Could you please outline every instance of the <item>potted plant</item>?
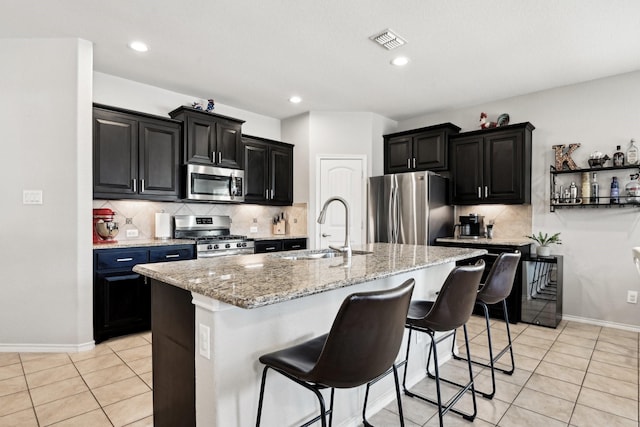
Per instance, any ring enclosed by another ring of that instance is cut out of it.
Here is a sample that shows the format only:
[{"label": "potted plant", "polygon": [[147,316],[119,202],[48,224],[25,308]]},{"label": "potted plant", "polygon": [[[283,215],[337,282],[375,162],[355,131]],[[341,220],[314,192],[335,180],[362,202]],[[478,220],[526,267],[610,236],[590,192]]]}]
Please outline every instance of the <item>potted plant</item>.
[{"label": "potted plant", "polygon": [[537,255],[542,256],[550,256],[550,244],[562,244],[560,237],[560,232],[554,234],[550,236],[546,233],[539,232],[538,235],[532,234],[534,235],[524,236],[534,241],[539,245],[536,251]]}]

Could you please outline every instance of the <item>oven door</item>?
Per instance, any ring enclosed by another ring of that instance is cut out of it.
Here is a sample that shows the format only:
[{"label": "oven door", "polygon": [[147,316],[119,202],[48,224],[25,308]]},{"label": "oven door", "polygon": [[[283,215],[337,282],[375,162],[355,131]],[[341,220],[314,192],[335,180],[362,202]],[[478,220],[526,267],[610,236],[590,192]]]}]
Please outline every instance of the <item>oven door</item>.
[{"label": "oven door", "polygon": [[210,166],[189,164],[186,168],[186,190],[185,198],[191,200],[216,201],[239,202],[243,202],[244,200],[242,189],[242,184],[244,176],[244,172],[240,170],[212,167]]}]

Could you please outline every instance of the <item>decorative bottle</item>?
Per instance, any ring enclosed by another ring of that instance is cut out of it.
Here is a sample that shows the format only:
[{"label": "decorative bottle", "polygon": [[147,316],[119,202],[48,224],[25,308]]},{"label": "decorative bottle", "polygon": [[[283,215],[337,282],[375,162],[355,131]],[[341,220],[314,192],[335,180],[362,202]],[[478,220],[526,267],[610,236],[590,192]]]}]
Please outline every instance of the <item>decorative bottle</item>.
[{"label": "decorative bottle", "polygon": [[627,155],[626,156],[627,160],[627,164],[631,165],[635,165],[638,164],[638,150],[634,143],[634,139],[631,139],[629,147],[627,151]]},{"label": "decorative bottle", "polygon": [[571,182],[570,189],[569,187],[570,193],[570,203],[575,204],[577,201],[577,187],[575,183],[576,182]]},{"label": "decorative bottle", "polygon": [[594,204],[598,204],[599,200],[599,185],[597,181],[597,176],[595,172],[592,175],[591,186],[590,203]]},{"label": "decorative bottle", "polygon": [[613,155],[613,166],[616,167],[620,167],[624,166],[624,160],[625,156],[623,152],[621,152],[621,147],[619,144],[616,148],[616,152]]},{"label": "decorative bottle", "polygon": [[590,198],[591,190],[589,179],[589,174],[588,172],[584,172],[583,171],[582,176],[581,195],[583,204],[587,204],[590,202]]},{"label": "decorative bottle", "polygon": [[611,184],[610,197],[610,204],[618,204],[619,202],[619,184],[617,178],[618,177],[613,177],[612,180]]}]

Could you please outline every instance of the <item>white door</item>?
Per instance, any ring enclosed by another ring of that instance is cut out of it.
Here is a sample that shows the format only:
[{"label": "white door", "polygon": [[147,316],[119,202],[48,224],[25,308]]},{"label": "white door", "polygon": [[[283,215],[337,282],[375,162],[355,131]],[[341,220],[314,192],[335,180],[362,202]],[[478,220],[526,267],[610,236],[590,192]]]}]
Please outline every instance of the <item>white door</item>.
[{"label": "white door", "polygon": [[[343,197],[349,203],[350,219],[350,241],[351,245],[365,243],[366,187],[365,173],[366,163],[366,156],[354,156],[336,157],[320,156],[319,177],[318,199],[316,200],[317,212],[309,217],[316,218],[326,200],[333,196]],[[324,225],[317,224],[316,240],[318,248],[326,248],[330,245],[342,246],[345,241],[345,210],[343,205],[338,201],[330,203]]]}]

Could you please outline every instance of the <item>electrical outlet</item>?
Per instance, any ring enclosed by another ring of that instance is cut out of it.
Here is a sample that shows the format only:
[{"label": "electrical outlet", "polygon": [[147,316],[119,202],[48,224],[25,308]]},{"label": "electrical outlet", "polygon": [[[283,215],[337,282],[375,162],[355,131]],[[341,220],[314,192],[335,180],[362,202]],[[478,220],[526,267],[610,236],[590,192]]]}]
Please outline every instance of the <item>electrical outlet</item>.
[{"label": "electrical outlet", "polygon": [[258,231],[258,227],[256,226],[251,226],[250,229],[250,233],[257,233]]},{"label": "electrical outlet", "polygon": [[138,237],[139,235],[139,230],[137,229],[127,229],[126,232],[126,237],[129,238]]},{"label": "electrical outlet", "polygon": [[210,327],[203,324],[199,324],[199,354],[206,359],[210,359]]},{"label": "electrical outlet", "polygon": [[627,294],[627,303],[636,304],[637,302],[638,292],[629,290]]},{"label": "electrical outlet", "polygon": [[43,205],[43,190],[23,190],[23,205]]}]

